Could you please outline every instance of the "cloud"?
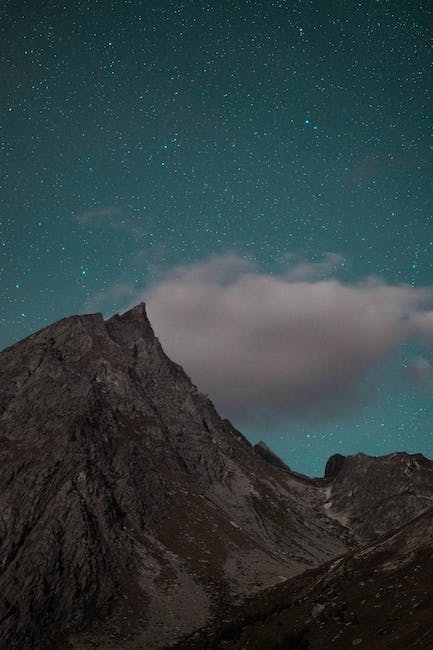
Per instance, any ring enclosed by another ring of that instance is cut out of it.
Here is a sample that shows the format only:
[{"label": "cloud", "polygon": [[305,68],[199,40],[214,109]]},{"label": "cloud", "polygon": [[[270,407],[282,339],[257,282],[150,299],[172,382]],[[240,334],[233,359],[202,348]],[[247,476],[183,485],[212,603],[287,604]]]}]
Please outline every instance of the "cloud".
[{"label": "cloud", "polygon": [[334,274],[344,263],[344,258],[340,254],[334,253],[326,253],[323,260],[319,262],[302,262],[297,264],[286,272],[284,276],[286,280],[294,281],[299,280],[308,280],[321,279],[331,274]]},{"label": "cloud", "polygon": [[79,214],[76,218],[77,222],[81,224],[92,224],[109,220],[122,214],[121,209],[111,206],[113,207],[106,207],[97,209],[93,209]]},{"label": "cloud", "polygon": [[433,388],[433,368],[431,363],[422,357],[415,357],[408,362],[406,370],[408,378],[418,384],[429,389]]},{"label": "cloud", "polygon": [[89,226],[96,225],[105,227],[119,231],[123,231],[134,237],[144,238],[149,232],[137,220],[130,216],[126,216],[121,208],[114,206],[109,206],[90,210],[82,213],[76,217],[76,221],[83,226]]},{"label": "cloud", "polygon": [[202,262],[176,268],[162,277],[142,295],[135,296],[135,302],[142,299],[147,302],[149,317],[168,355],[182,365],[201,389],[209,394],[223,414],[241,420],[258,413],[279,413],[284,416],[302,414],[314,409],[326,409],[333,400],[354,398],[360,380],[368,370],[386,360],[402,342],[413,336],[433,337],[433,312],[425,311],[432,304],[432,289],[418,289],[405,285],[393,286],[374,278],[355,284],[346,284],[334,278],[316,279],[331,263],[338,264],[341,258],[328,255],[319,265],[304,263],[276,276],[262,272],[251,261],[231,253]]},{"label": "cloud", "polygon": [[348,171],[347,181],[353,185],[384,177],[388,174],[395,172],[409,174],[414,170],[422,170],[428,164],[428,160],[415,150],[407,151],[396,150],[381,154],[368,154],[355,161]]},{"label": "cloud", "polygon": [[425,344],[430,347],[433,347],[433,311],[426,311],[422,312],[413,314],[412,319],[412,328],[416,336]]},{"label": "cloud", "polygon": [[93,312],[99,310],[104,310],[104,306],[110,306],[112,309],[113,303],[118,306],[124,305],[126,301],[134,300],[135,292],[133,285],[126,283],[118,283],[104,291],[102,291],[91,296],[86,300],[84,307],[84,312]]}]

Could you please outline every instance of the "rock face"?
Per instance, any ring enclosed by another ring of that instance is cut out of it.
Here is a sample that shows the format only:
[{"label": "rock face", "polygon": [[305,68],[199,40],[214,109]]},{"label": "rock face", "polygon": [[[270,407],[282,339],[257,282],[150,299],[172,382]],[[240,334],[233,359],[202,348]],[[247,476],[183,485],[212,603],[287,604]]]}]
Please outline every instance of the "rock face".
[{"label": "rock face", "polygon": [[431,508],[433,504],[433,462],[420,454],[411,455],[403,452],[399,452],[381,457],[371,457],[360,453],[353,456],[334,456],[327,462],[327,475],[331,475],[325,491],[327,501],[325,506],[330,517],[334,517],[354,533],[361,543],[371,542],[400,527],[423,512]]},{"label": "rock face", "polygon": [[350,531],[323,508],[323,490],[266,461],[228,421],[221,420],[210,401],[198,391],[180,367],[166,357],[146,317],[143,304],[106,322],[99,314],[66,318],[3,351],[0,356],[0,639],[1,649],[76,648],[130,649],[162,647],[228,611],[235,601],[343,553],[354,544]]}]

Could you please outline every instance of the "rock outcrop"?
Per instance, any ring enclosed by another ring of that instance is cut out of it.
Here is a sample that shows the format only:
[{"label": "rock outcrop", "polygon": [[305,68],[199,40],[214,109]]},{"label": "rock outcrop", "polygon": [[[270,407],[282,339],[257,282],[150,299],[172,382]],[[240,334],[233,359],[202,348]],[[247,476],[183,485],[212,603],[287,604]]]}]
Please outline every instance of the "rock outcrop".
[{"label": "rock outcrop", "polygon": [[329,458],[326,464],[325,469],[325,479],[332,479],[336,477],[338,473],[345,463],[346,457],[340,454],[335,454]]},{"label": "rock outcrop", "polygon": [[409,454],[402,451],[380,457],[373,457],[360,453],[350,456],[334,456],[328,461],[326,474],[328,481],[325,493],[327,512],[354,533],[362,544],[371,542],[400,527],[432,507],[433,503],[433,462],[420,454]]}]

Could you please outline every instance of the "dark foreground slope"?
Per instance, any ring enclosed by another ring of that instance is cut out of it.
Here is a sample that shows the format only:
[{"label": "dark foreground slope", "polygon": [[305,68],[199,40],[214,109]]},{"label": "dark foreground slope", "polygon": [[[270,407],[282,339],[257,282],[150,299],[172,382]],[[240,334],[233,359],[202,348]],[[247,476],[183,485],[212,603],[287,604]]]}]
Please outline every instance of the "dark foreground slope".
[{"label": "dark foreground slope", "polygon": [[354,647],[369,650],[431,650],[433,646],[433,615],[432,611],[433,593],[433,510],[429,510],[397,532],[387,537],[379,543],[291,579],[285,583],[258,595],[218,626],[211,627],[177,645],[177,650],[210,650],[216,648],[231,650],[327,650],[347,650]]},{"label": "dark foreground slope", "polygon": [[264,460],[229,422],[220,419],[209,400],[198,391],[179,366],[171,362],[164,354],[141,306],[105,322],[100,314],[66,318],[0,353],[0,649],[83,648],[123,649],[160,647],[224,614],[235,601],[339,555],[352,545],[350,531],[330,517],[323,506],[323,491]]}]

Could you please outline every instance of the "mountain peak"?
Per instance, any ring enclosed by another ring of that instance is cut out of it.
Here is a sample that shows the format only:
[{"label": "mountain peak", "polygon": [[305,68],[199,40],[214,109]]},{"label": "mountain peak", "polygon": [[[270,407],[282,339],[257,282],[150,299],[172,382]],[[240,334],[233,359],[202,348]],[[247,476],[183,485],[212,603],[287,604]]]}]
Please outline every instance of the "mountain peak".
[{"label": "mountain peak", "polygon": [[344,464],[346,460],[345,456],[338,453],[331,456],[328,460],[326,464],[324,476],[325,479],[333,479],[340,471]]},{"label": "mountain peak", "polygon": [[122,314],[116,314],[106,321],[107,330],[112,338],[117,342],[121,344],[133,343],[140,339],[152,341],[155,337],[152,327],[147,316],[145,303],[142,302]]}]

